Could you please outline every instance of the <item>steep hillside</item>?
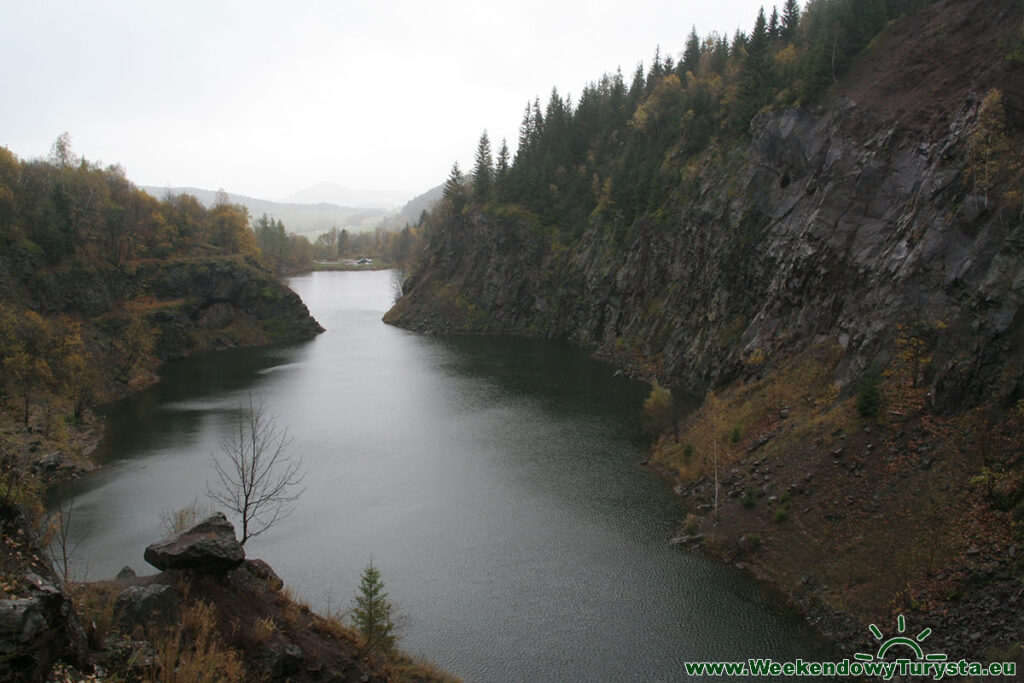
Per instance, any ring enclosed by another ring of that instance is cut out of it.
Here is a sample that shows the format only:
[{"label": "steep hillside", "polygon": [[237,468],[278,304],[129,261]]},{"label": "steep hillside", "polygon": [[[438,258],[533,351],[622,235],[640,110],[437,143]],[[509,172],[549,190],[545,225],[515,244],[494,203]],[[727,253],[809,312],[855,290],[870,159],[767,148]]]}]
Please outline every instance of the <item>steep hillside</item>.
[{"label": "steep hillside", "polygon": [[[387,322],[426,332],[512,333],[570,340],[643,376],[707,398],[694,415],[654,418],[651,464],[672,480],[689,513],[678,540],[749,568],[791,595],[825,630],[851,646],[870,639],[866,624],[903,613],[942,630],[945,652],[978,659],[1021,656],[1024,624],[1019,608],[1024,537],[1024,323],[1023,102],[1024,67],[1007,56],[1021,45],[1021,5],[1011,0],[941,0],[898,17],[868,40],[844,73],[830,64],[824,46],[842,46],[845,34],[810,40],[822,13],[847,11],[851,26],[870,3],[823,0],[790,44],[776,43],[775,65],[817,59],[818,66],[776,86],[774,98],[750,118],[745,133],[732,133],[752,67],[751,46],[729,51],[733,66],[720,71],[688,71],[685,89],[674,73],[635,81],[635,110],[605,139],[619,146],[585,148],[574,165],[553,168],[548,186],[532,185],[545,198],[509,202],[479,192],[479,165],[471,185],[454,175],[427,226],[428,245]],[[725,93],[707,119],[717,126],[699,149],[688,146],[702,82]],[[823,73],[830,85],[818,98],[794,96]],[[666,401],[655,391],[645,410],[653,419]],[[672,113],[653,128],[645,126],[655,110]],[[611,86],[606,101],[624,101]],[[658,143],[674,126],[679,135]]]},{"label": "steep hillside", "polygon": [[[570,241],[528,212],[511,207],[472,207],[441,220],[405,296],[385,320],[424,331],[512,332],[569,339],[625,361],[638,360],[649,373],[698,390],[740,377],[751,354],[781,359],[828,337],[841,344],[845,352],[839,378],[848,384],[870,366],[885,367],[893,356],[898,324],[925,338],[934,357],[928,373],[936,404],[951,408],[998,396],[1006,406],[1022,396],[1024,332],[1019,316],[1022,270],[1019,201],[999,202],[977,193],[964,175],[969,142],[983,97],[994,86],[1019,84],[1024,75],[1019,67],[998,68],[999,82],[978,82],[947,116],[948,124],[924,132],[838,94],[819,107],[782,109],[759,115],[752,121],[749,141],[712,147],[688,163],[668,202],[633,223],[624,249],[616,236],[592,222]],[[917,25],[954,7],[970,7],[979,3],[964,1],[940,4],[889,29],[893,42],[905,45]],[[972,49],[1001,65],[1004,32],[994,31]],[[860,92],[864,84],[852,77],[843,91]],[[987,13],[986,19],[1003,19],[1007,11]],[[880,46],[871,55],[887,60]]]}]

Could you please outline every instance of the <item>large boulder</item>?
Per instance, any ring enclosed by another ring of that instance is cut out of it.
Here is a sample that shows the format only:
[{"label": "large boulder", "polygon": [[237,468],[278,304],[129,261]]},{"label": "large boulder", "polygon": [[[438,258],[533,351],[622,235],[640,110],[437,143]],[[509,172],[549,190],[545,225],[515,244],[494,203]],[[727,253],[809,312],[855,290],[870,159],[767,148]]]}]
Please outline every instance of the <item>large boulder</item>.
[{"label": "large boulder", "polygon": [[223,514],[218,512],[173,539],[152,544],[145,549],[144,559],[159,570],[179,570],[186,569],[214,573],[226,572],[236,567],[244,561],[245,557],[244,549],[236,539],[234,527]]},{"label": "large boulder", "polygon": [[25,576],[25,597],[0,600],[0,680],[28,681],[45,679],[53,664],[59,660],[80,664],[85,663],[86,641],[85,634],[75,617],[71,601],[54,576],[53,581],[29,571]]},{"label": "large boulder", "polygon": [[173,586],[154,584],[146,586],[131,586],[117,596],[113,616],[114,622],[129,633],[134,626],[156,624],[162,626],[170,626],[178,619],[180,612],[180,594]]}]

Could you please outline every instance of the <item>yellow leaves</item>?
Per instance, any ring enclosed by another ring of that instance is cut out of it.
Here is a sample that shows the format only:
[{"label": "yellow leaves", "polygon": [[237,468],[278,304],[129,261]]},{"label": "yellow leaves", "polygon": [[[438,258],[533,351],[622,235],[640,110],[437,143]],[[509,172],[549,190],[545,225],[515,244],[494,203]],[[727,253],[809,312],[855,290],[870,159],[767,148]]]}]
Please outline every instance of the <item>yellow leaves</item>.
[{"label": "yellow leaves", "polygon": [[1012,149],[1005,129],[1005,116],[1001,90],[991,89],[979,108],[977,124],[974,131],[968,140],[968,161],[964,169],[966,178],[973,183],[975,192],[982,194],[987,204],[990,191],[999,187],[1024,172],[1024,157],[1019,150]]},{"label": "yellow leaves", "polygon": [[907,385],[916,389],[919,376],[931,361],[932,357],[926,353],[927,349],[924,340],[909,331],[908,326],[904,324],[897,324],[896,355],[891,365],[884,373],[886,377],[895,379],[899,387]]},{"label": "yellow leaves", "polygon": [[796,75],[799,69],[801,54],[793,43],[788,44],[774,56],[777,71],[782,75],[785,81],[795,80]]},{"label": "yellow leaves", "polygon": [[249,256],[259,256],[259,247],[255,235],[249,227],[249,218],[247,210],[240,205],[224,204],[219,204],[209,211],[209,239],[210,243],[225,249],[230,253],[236,253]]},{"label": "yellow leaves", "polygon": [[673,408],[673,400],[670,390],[661,386],[655,380],[650,394],[644,402],[642,415],[645,432],[652,436],[657,437],[670,430],[674,431],[675,422]]},{"label": "yellow leaves", "polygon": [[751,367],[757,367],[764,363],[766,359],[765,353],[762,349],[758,348],[750,353],[744,360],[744,364]]},{"label": "yellow leaves", "polygon": [[637,109],[630,121],[629,125],[635,129],[643,131],[655,130],[656,133],[665,123],[664,119],[680,104],[683,89],[680,79],[673,73],[660,80],[651,93]]}]

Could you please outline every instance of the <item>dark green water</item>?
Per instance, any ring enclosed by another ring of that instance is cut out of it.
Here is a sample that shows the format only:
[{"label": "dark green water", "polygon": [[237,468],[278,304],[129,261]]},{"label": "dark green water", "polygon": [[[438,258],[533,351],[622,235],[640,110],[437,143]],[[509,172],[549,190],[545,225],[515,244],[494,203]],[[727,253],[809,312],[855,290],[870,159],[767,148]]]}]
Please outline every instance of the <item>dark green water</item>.
[{"label": "dark green water", "polygon": [[215,353],[166,366],[162,383],[112,407],[106,441],[97,456],[104,469],[58,492],[76,498],[76,532],[84,537],[74,569],[78,578],[108,578],[126,564],[144,573],[143,548],[159,536],[160,511],[180,508],[199,495],[213,474],[210,459],[233,411],[250,393],[262,397],[293,438],[291,450],[304,458],[308,486],[293,515],[247,545],[248,556],[265,558],[297,594],[319,609],[349,607],[363,568],[372,556],[402,614],[402,646],[471,681],[568,681],[685,680],[684,660],[823,658],[823,649],[806,627],[745,576],[667,544],[681,513],[666,484],[638,465],[643,456],[637,417],[648,387],[624,378],[572,348],[544,342],[503,338],[432,338],[396,329],[379,322],[392,297],[388,272],[320,272],[290,280],[327,332],[310,343],[285,347]]}]

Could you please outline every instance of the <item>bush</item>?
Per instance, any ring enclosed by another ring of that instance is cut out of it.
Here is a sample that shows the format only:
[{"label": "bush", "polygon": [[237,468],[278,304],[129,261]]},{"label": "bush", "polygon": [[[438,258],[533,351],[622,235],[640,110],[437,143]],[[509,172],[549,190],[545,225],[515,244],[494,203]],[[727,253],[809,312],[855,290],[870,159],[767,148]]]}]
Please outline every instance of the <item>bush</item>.
[{"label": "bush", "polygon": [[877,373],[870,373],[862,378],[856,400],[856,405],[858,413],[861,417],[868,418],[872,418],[877,417],[881,409],[882,399],[881,393],[879,388],[880,378]]},{"label": "bush", "polygon": [[774,519],[775,523],[780,523],[785,522],[788,518],[789,514],[788,507],[784,507],[777,508],[774,514]]}]

